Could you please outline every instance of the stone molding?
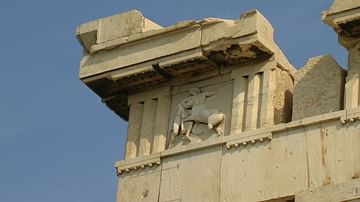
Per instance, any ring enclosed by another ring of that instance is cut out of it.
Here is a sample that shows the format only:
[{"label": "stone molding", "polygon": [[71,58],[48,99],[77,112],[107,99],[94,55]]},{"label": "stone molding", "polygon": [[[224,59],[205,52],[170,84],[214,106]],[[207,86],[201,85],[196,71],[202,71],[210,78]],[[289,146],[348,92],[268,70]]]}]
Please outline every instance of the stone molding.
[{"label": "stone molding", "polygon": [[118,177],[119,176],[125,173],[129,173],[132,171],[142,170],[147,168],[151,168],[155,166],[160,166],[161,164],[161,160],[159,155],[153,155],[150,157],[142,158],[138,158],[125,161],[117,162],[116,162],[115,166]]}]

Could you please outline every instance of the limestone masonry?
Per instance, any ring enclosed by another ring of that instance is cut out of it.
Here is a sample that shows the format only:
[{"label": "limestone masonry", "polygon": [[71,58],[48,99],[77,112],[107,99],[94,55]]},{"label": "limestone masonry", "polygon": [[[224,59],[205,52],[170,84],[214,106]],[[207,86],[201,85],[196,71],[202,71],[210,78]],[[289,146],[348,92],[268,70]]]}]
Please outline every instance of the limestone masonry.
[{"label": "limestone masonry", "polygon": [[116,114],[128,122],[128,132],[124,159],[115,163],[116,172],[119,177],[117,202],[248,202],[262,201],[271,202],[311,201],[360,202],[360,80],[360,0],[336,0],[331,8],[323,14],[323,21],[332,27],[338,35],[340,44],[349,51],[349,62],[346,70],[339,66],[332,56],[326,55],[311,58],[302,69],[294,69],[273,39],[273,27],[258,10],[246,12],[237,20],[209,18],[198,21],[182,21],[168,27],[163,27],[145,18],[139,11],[134,10],[82,24],[77,29],[77,37],[84,50],[80,66],[80,79],[101,98],[104,103]]}]

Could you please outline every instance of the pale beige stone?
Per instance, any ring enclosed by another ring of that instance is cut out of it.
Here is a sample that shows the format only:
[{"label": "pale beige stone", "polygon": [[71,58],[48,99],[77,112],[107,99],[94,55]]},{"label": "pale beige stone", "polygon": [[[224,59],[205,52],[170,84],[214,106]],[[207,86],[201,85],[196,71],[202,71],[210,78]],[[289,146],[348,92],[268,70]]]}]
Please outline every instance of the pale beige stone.
[{"label": "pale beige stone", "polygon": [[244,76],[240,74],[232,73],[233,83],[233,94],[231,118],[231,133],[235,133],[238,131],[243,131],[245,127],[244,125],[245,121],[245,111],[246,113],[245,104],[245,100],[247,100],[247,93],[246,93],[248,86],[248,76]]},{"label": "pale beige stone", "polygon": [[89,53],[93,45],[104,43],[104,42],[126,37],[130,35],[136,34],[153,30],[161,29],[162,27],[148,19],[144,18],[141,12],[137,10],[134,10],[108,17],[103,18],[86,23],[78,26],[77,31],[77,36],[80,42]]},{"label": "pale beige stone", "polygon": [[287,71],[283,69],[280,68],[275,71],[275,82],[276,84],[274,93],[273,104],[275,109],[274,120],[274,124],[283,123],[289,122],[291,119],[291,114],[293,102],[293,90],[294,86],[293,75],[291,74]]},{"label": "pale beige stone", "polygon": [[78,39],[80,43],[86,51],[87,53],[91,48],[91,47],[97,43],[97,36],[99,24],[99,20],[95,20],[78,26],[76,32],[77,39]]},{"label": "pale beige stone", "polygon": [[131,173],[124,174],[120,177],[118,185],[118,190],[116,198],[116,202],[151,202],[158,201],[159,195],[159,188],[161,173],[161,167],[154,167],[152,168],[148,168],[145,170],[140,169],[136,171],[132,171]]},{"label": "pale beige stone", "polygon": [[[341,3],[336,1],[330,11],[324,14],[324,20],[338,32],[340,41],[349,51],[349,64],[346,84],[344,88],[344,72],[330,56],[311,58],[304,68],[296,71],[273,40],[274,28],[258,10],[248,11],[236,20],[209,18],[197,21],[185,21],[163,28],[143,17],[139,11],[132,11],[89,22],[78,27],[77,36],[85,51],[81,62],[80,77],[116,114],[129,121],[125,156],[125,160],[116,162],[115,167],[119,180],[117,202],[137,201],[166,202],[220,201],[227,202],[237,201],[246,202],[262,201],[273,202],[286,202],[311,195],[314,202],[326,195],[328,201],[357,200],[358,186],[348,186],[357,183],[360,173],[360,125],[359,90],[360,56],[357,18],[359,14],[356,2],[348,0]],[[175,138],[173,147],[167,148],[171,133],[181,134],[180,128],[185,128],[185,140],[179,135]],[[176,113],[180,104],[188,114],[183,115]],[[330,187],[343,187],[346,194]],[[345,110],[341,110],[344,99],[343,92],[345,88]]]},{"label": "pale beige stone", "polygon": [[98,35],[98,39],[97,43],[101,43],[106,41],[110,41],[118,38],[125,37],[130,35],[148,31],[156,29],[161,29],[162,27],[151,21],[143,17],[142,13],[136,10],[135,10],[100,19],[99,23],[100,31]]},{"label": "pale beige stone", "polygon": [[[81,61],[80,77],[83,78],[93,75],[133,65],[147,61],[178,53],[179,52],[195,48],[200,46],[200,26],[193,26],[192,29],[180,30],[171,35],[165,35],[162,37],[157,37],[152,40],[141,40],[136,43],[132,43],[124,47],[109,50],[105,52],[101,52],[83,57]],[[127,76],[132,75],[131,72],[127,72]],[[158,62],[154,62],[155,65]]]},{"label": "pale beige stone", "polygon": [[231,134],[237,134],[246,131],[252,130],[263,127],[267,127],[275,124],[288,122],[291,118],[292,96],[293,86],[292,75],[289,71],[279,68],[278,62],[275,57],[267,61],[242,67],[231,72],[232,77],[234,81],[233,92],[232,114],[231,121]]},{"label": "pale beige stone", "polygon": [[219,202],[220,177],[219,179],[221,156],[222,153],[221,146],[216,147],[207,149],[189,154],[183,154],[172,157],[165,158],[162,166],[163,170],[162,174],[160,188],[161,186],[159,201],[167,202],[174,201],[196,201]]},{"label": "pale beige stone", "polygon": [[329,11],[329,13],[335,13],[344,11],[352,9],[359,7],[360,7],[360,2],[357,0],[335,0],[331,7]]},{"label": "pale beige stone", "polygon": [[[140,14],[131,12],[106,18],[79,26],[78,31],[78,37],[89,54],[84,55],[81,61],[80,78],[100,95],[115,110],[127,110],[122,106],[117,106],[109,92],[113,92],[115,87],[117,91],[132,89],[139,89],[149,85],[159,85],[165,82],[171,77],[177,78],[193,74],[194,72],[203,73],[217,70],[220,64],[232,65],[239,64],[246,64],[273,56],[282,67],[290,72],[294,70],[275,43],[273,39],[273,29],[271,25],[257,10],[246,12],[239,20],[216,19],[212,18],[198,21],[187,21],[157,30],[148,30],[144,28],[141,33],[134,27],[135,33],[129,35],[119,34],[119,38],[113,39],[117,33],[121,32],[120,26],[112,31],[106,28],[107,24],[120,22],[128,16]],[[99,26],[96,37],[103,31],[108,40],[100,39],[94,42],[95,36],[90,41],[84,36],[91,30],[96,30],[96,26]],[[134,19],[128,23],[130,28],[123,31],[133,30],[131,26],[137,27],[138,20]],[[146,79],[139,79],[138,74],[147,74]],[[121,111],[116,114],[127,114]],[[104,26],[98,25],[103,21]],[[126,102],[121,100],[122,105]],[[103,82],[109,84],[104,86]]]},{"label": "pale beige stone", "polygon": [[129,100],[130,113],[125,158],[127,159],[131,159],[142,156],[147,156],[154,153],[164,151],[166,144],[166,139],[168,132],[168,128],[170,112],[170,89],[167,87],[152,90],[147,92],[130,95]]},{"label": "pale beige stone", "polygon": [[345,73],[331,56],[318,56],[309,60],[304,67],[298,70],[295,74],[295,83],[293,101],[293,110],[292,119],[295,120],[341,110],[343,107],[343,93],[345,78],[344,79]]},{"label": "pale beige stone", "polygon": [[140,122],[141,120],[140,140],[139,147],[139,151],[138,155],[141,156],[146,155],[150,155],[151,151],[151,148],[153,140],[155,127],[156,109],[161,106],[157,106],[157,100],[152,99],[148,99],[143,102],[144,108],[142,116]]},{"label": "pale beige stone", "polygon": [[247,104],[246,113],[246,119],[245,126],[246,130],[253,130],[257,128],[259,124],[258,123],[258,119],[260,108],[259,106],[260,102],[260,93],[262,90],[263,83],[262,74],[257,73],[255,74],[249,76],[249,77],[247,97],[247,101],[246,106]]},{"label": "pale beige stone", "polygon": [[168,129],[170,108],[171,103],[169,95],[165,95],[158,98],[157,99],[158,104],[157,102],[158,108],[157,106],[155,115],[156,114],[154,126],[154,138],[152,142],[152,153],[155,153],[160,152],[165,150],[166,146],[166,141],[168,132],[167,127]]},{"label": "pale beige stone", "polygon": [[[232,85],[230,76],[228,74],[223,76],[219,76],[216,78],[203,80],[177,88],[173,88],[172,93],[172,102],[169,129],[170,136],[169,141],[170,146],[177,146],[186,145],[212,139],[224,135],[229,135],[230,131],[230,124],[225,120],[228,120],[227,116],[231,114],[231,100],[223,98],[232,97]],[[185,109],[187,113],[187,116],[182,116],[179,112],[179,105],[182,106],[187,101],[196,101],[194,107]],[[192,96],[190,92],[194,89],[199,89],[203,93],[197,96]],[[187,118],[191,122],[184,122]],[[209,129],[209,122],[213,126]]]},{"label": "pale beige stone", "polygon": [[[279,89],[279,87],[276,88],[277,85],[276,80],[276,71],[273,67],[264,71],[263,72],[263,82],[261,94],[261,104],[260,102],[261,109],[260,113],[258,113],[260,117],[259,118],[258,127],[268,127],[276,123],[282,122],[274,116],[274,108],[280,110],[273,105],[273,104],[277,97],[273,97],[275,92],[275,89]],[[285,109],[292,106],[287,106],[287,104],[291,103],[290,101],[286,101],[284,100],[283,103],[286,103],[284,110]],[[285,87],[285,89],[289,87],[289,91],[292,91],[292,81],[289,86]],[[286,79],[291,80],[291,75],[289,72]],[[290,99],[289,97],[280,97],[280,99]]]},{"label": "pale beige stone", "polygon": [[348,68],[348,73],[346,78],[345,93],[345,108],[348,109],[358,107],[360,104],[359,94],[360,86],[359,78],[360,74],[360,41],[352,47],[350,49],[349,47]]},{"label": "pale beige stone", "polygon": [[350,202],[355,202],[360,200],[360,192],[358,191],[360,188],[360,179],[355,179],[357,180],[353,180],[335,185],[332,185],[311,190],[307,190],[299,193],[296,196],[296,202],[321,202],[334,201],[345,202],[343,201]]},{"label": "pale beige stone", "polygon": [[190,135],[193,131],[194,127],[198,124],[206,124],[209,130],[214,130],[219,135],[224,135],[224,130],[226,115],[218,109],[213,108],[209,108],[206,104],[207,98],[216,95],[216,92],[202,92],[200,88],[194,87],[189,90],[190,96],[181,101],[177,106],[173,123],[173,127],[171,131],[171,140],[169,146],[173,147],[176,136],[182,135],[185,140],[191,141]]},{"label": "pale beige stone", "polygon": [[348,70],[345,87],[345,108],[348,109],[360,106],[359,105],[359,91],[360,87],[359,76],[360,69],[359,64],[359,58],[360,53],[359,48],[360,39],[359,35],[360,33],[359,29],[360,25],[359,23],[360,15],[360,2],[355,0],[335,0],[330,10],[324,13],[323,18],[324,22],[334,28],[338,35],[339,43],[345,47],[349,51]]},{"label": "pale beige stone", "polygon": [[143,115],[144,107],[145,106],[141,103],[132,103],[130,106],[129,118],[128,123],[128,128],[127,139],[125,155],[125,159],[135,158],[137,156],[139,148],[139,144],[141,127],[141,121],[140,121]]},{"label": "pale beige stone", "polygon": [[359,25],[360,11],[360,2],[357,0],[335,0],[331,8],[323,13],[323,21],[330,26],[334,28],[334,29],[339,35],[340,43],[346,47],[346,43],[343,44],[341,41],[343,36],[350,37],[354,37],[358,38],[359,32],[359,28],[358,30]]},{"label": "pale beige stone", "polygon": [[[360,176],[359,149],[360,138],[358,135],[360,128],[359,122],[354,122],[348,127],[339,122],[339,117],[347,112],[342,111],[334,113],[305,119],[262,129],[264,133],[273,133],[272,139],[260,140],[265,137],[254,131],[249,131],[247,137],[235,136],[228,136],[206,144],[200,144],[185,148],[177,148],[160,153],[162,168],[161,177],[157,176],[157,179],[146,179],[140,177],[151,171],[151,167],[129,172],[138,175],[139,172],[144,173],[134,178],[144,179],[143,183],[159,183],[160,201],[198,201],[202,199],[209,201],[243,201],[247,202],[258,201],[269,201],[289,196],[293,196],[297,193],[306,190],[312,191],[325,185],[344,183]],[[134,201],[141,196],[141,192],[131,192],[133,185],[137,185],[141,191],[143,186],[129,181],[129,187],[122,185],[122,191],[126,197],[130,193],[136,193],[131,197]],[[223,145],[228,142],[234,146],[229,149]],[[236,142],[248,144],[235,146]],[[339,195],[334,192],[335,196],[343,197],[347,195]],[[137,165],[131,161],[127,161],[132,165]],[[126,174],[120,176],[125,179]],[[121,165],[125,168],[126,162]],[[359,111],[354,113],[360,115]],[[160,182],[156,180],[161,178]]]}]

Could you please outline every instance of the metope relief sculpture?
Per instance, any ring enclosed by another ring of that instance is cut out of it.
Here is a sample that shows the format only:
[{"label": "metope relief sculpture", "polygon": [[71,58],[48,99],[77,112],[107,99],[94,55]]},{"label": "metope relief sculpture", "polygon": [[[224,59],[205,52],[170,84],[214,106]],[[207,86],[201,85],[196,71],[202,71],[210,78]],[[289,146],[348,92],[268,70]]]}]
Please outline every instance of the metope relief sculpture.
[{"label": "metope relief sculpture", "polygon": [[191,142],[191,134],[194,134],[193,130],[197,124],[206,124],[209,130],[214,130],[219,136],[224,134],[225,119],[226,117],[224,113],[217,109],[210,108],[206,105],[206,101],[208,97],[214,96],[217,92],[203,92],[198,88],[192,88],[189,90],[190,96],[183,100],[177,105],[173,123],[170,133],[169,149],[175,145],[175,140],[177,136],[181,135],[183,140]]}]

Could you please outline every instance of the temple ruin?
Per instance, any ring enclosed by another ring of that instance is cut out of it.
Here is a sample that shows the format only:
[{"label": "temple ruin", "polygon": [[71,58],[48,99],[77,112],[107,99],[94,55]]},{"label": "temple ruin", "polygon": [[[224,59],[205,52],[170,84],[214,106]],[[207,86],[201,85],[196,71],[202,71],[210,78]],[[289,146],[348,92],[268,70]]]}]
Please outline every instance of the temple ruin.
[{"label": "temple ruin", "polygon": [[239,202],[291,202],[360,201],[360,80],[360,0],[336,0],[328,11],[324,12],[322,20],[338,34],[339,43],[349,51],[348,67],[341,68],[332,56],[326,55],[310,58],[303,68],[295,69],[274,41],[273,28],[266,18],[257,10],[247,12],[235,20],[212,18],[195,21],[183,21],[167,27],[163,27],[144,17],[140,11],[135,10],[81,24],[77,29],[77,37],[84,50],[80,66],[80,79],[99,96],[109,109],[128,122],[128,129],[124,160],[115,163],[116,173],[119,178],[117,202]]}]

